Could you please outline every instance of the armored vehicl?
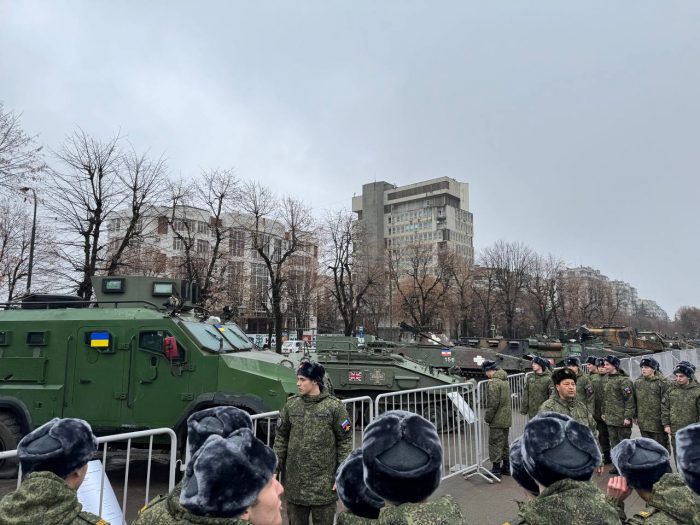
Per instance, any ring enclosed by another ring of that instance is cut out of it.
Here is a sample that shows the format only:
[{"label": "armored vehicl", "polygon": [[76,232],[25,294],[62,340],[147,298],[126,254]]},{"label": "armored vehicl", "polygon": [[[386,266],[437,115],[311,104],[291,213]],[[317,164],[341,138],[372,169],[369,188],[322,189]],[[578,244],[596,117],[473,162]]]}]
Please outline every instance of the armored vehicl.
[{"label": "armored vehicl", "polygon": [[237,325],[220,321],[193,307],[197,285],[182,280],[141,277],[94,277],[96,301],[86,302],[73,297],[31,296],[20,303],[5,304],[0,311],[0,450],[13,449],[23,434],[54,417],[79,417],[87,420],[98,435],[159,427],[171,427],[182,437],[188,415],[203,408],[219,405],[234,405],[254,414],[279,409],[296,390],[296,378],[290,362],[281,367],[284,358],[272,352],[256,350]]},{"label": "armored vehicl", "polygon": [[584,325],[577,329],[573,335],[583,343],[587,345],[596,343],[611,347],[615,351],[630,356],[646,354],[674,349],[682,349],[693,348],[692,344],[682,340],[668,340],[656,332],[646,331],[638,331],[632,327],[620,326],[606,326],[595,328]]}]

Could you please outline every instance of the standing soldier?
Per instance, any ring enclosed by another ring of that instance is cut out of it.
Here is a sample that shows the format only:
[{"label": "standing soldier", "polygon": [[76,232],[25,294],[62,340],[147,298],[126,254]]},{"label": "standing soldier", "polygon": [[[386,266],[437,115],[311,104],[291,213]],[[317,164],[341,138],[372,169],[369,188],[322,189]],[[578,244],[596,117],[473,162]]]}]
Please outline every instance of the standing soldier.
[{"label": "standing soldier", "polygon": [[342,403],[324,391],[325,370],[322,365],[312,362],[304,362],[297,368],[297,386],[299,394],[292,397],[280,411],[277,433],[274,445],[286,489],[287,511],[290,525],[308,525],[311,514],[314,525],[333,525],[337,499],[335,489],[335,477],[337,468],[351,452],[351,437],[352,425]]},{"label": "standing soldier", "polygon": [[642,437],[652,439],[669,450],[668,437],[665,433],[661,419],[661,403],[670,385],[661,372],[659,363],[652,357],[645,357],[640,360],[641,376],[634,382],[634,387],[637,413],[636,422],[639,427]]},{"label": "standing soldier", "polygon": [[[604,368],[608,376],[604,393],[602,417],[607,426],[611,450],[623,440],[630,438],[633,419],[636,411],[633,384],[624,370],[620,369],[620,359],[612,355],[605,356]],[[610,471],[611,474],[620,475],[614,466]]]},{"label": "standing soldier", "polygon": [[[594,391],[594,407],[593,416],[596,423],[598,440],[604,463],[607,464],[611,463],[609,436],[607,426],[602,418],[602,410],[605,387],[608,377],[605,371],[603,358],[589,357],[587,361],[591,375],[591,381]],[[593,363],[589,363],[592,359]]]},{"label": "standing soldier", "polygon": [[541,405],[553,392],[553,386],[551,380],[551,365],[549,361],[539,356],[534,355],[532,359],[532,367],[533,373],[527,376],[524,388],[520,413],[531,418],[536,415]]},{"label": "standing soldier", "polygon": [[[489,427],[489,457],[492,463],[492,473],[500,479],[502,474],[510,475],[509,449],[508,440],[509,430],[512,423],[511,392],[506,372],[498,368],[494,361],[486,360],[481,364],[482,370],[488,379],[487,392],[487,403],[485,421]],[[503,461],[503,468],[500,467]]]},{"label": "standing soldier", "polygon": [[556,390],[556,394],[547,399],[541,406],[539,412],[554,412],[566,415],[584,425],[588,426],[591,430],[594,436],[596,435],[596,423],[592,414],[584,403],[578,398],[577,391],[577,375],[571,368],[561,368],[555,370],[552,374],[552,381]]},{"label": "standing soldier", "polygon": [[675,384],[670,387],[662,400],[661,419],[665,432],[671,436],[671,440],[675,445],[675,435],[677,431],[691,424],[700,422],[700,386],[694,377],[695,369],[691,363],[679,362],[674,370]]},{"label": "standing soldier", "polygon": [[564,366],[572,370],[577,375],[576,386],[576,393],[577,399],[583,403],[588,409],[592,416],[594,412],[595,394],[591,380],[588,375],[581,370],[581,366],[580,359],[575,356],[570,356],[564,359]]}]

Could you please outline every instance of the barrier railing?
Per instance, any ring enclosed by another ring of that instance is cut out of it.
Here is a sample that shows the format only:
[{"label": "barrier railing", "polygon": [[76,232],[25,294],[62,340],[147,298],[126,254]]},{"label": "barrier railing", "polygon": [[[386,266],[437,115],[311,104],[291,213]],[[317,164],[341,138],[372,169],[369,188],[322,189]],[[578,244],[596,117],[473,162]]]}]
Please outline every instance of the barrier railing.
[{"label": "barrier railing", "polygon": [[485,474],[478,460],[480,455],[479,430],[479,421],[476,394],[473,382],[469,382],[380,394],[375,400],[375,413],[378,415],[391,410],[403,410],[419,414],[436,425],[443,447],[443,480],[459,474],[466,475],[478,474],[491,481],[490,473]]},{"label": "barrier railing", "polygon": [[[121,505],[122,516],[126,516],[129,504],[129,485],[132,460],[145,459],[146,463],[145,488],[144,500],[137,503],[139,509],[150,500],[151,471],[154,458],[153,444],[155,436],[164,436],[170,440],[169,452],[167,456],[168,468],[168,492],[175,487],[175,472],[177,460],[177,439],[174,431],[168,428],[160,428],[151,430],[132,432],[101,437],[97,438],[98,450],[94,459],[100,459],[102,464],[100,484],[99,501],[97,512],[90,510],[96,514],[102,515],[104,508],[105,484],[107,480],[107,468],[108,460],[114,460],[117,456],[124,457],[124,474],[121,487],[122,498]],[[0,452],[0,459],[14,458],[17,454],[16,450]],[[125,448],[113,449],[110,454],[109,446],[120,442],[126,442]],[[17,480],[17,487],[21,485],[22,473],[19,468]],[[148,448],[143,448],[142,440],[148,438]],[[133,440],[139,440],[138,447],[132,447]],[[127,523],[124,517],[123,525]]]}]

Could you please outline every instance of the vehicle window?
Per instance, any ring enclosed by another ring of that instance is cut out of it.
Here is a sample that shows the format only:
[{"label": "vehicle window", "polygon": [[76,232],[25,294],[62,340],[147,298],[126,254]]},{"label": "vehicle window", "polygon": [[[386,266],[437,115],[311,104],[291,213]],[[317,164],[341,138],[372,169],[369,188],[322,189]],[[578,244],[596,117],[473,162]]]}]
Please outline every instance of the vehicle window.
[{"label": "vehicle window", "polygon": [[168,333],[164,331],[145,331],[139,333],[139,348],[159,353],[162,353],[163,349],[163,339]]},{"label": "vehicle window", "polygon": [[[240,349],[235,346],[230,335],[229,325],[219,325],[218,327],[210,324],[188,321],[180,323],[190,332],[192,336],[203,349],[211,352],[220,353],[232,352]],[[244,343],[251,346],[246,337]]]}]

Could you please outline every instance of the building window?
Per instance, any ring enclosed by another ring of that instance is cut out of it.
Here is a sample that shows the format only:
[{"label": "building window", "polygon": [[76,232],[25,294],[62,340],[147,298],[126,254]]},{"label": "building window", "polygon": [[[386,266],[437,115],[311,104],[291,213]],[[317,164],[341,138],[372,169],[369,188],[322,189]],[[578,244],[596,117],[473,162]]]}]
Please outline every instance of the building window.
[{"label": "building window", "polygon": [[182,239],[178,237],[174,237],[173,240],[173,250],[179,251],[183,251],[184,249],[184,244]]},{"label": "building window", "polygon": [[197,253],[205,254],[209,252],[209,250],[210,246],[208,241],[207,240],[197,239],[196,244],[196,249]]},{"label": "building window", "polygon": [[239,257],[243,257],[245,253],[245,230],[235,229],[231,231],[229,239],[229,251],[231,256]]}]

